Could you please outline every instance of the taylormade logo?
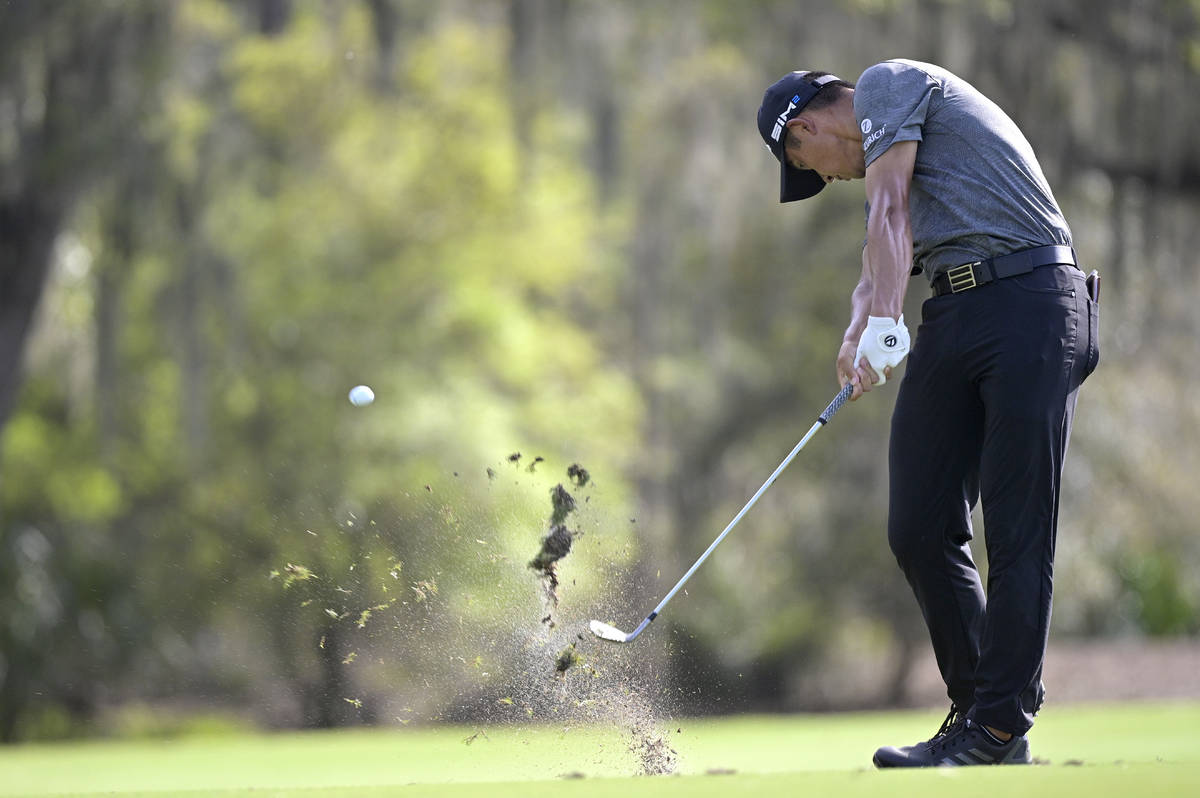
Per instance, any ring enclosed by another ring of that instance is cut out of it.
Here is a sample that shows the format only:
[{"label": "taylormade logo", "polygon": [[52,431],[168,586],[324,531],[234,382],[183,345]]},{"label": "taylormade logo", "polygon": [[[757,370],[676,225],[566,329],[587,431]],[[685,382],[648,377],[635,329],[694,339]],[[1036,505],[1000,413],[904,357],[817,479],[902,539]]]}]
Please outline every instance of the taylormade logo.
[{"label": "taylormade logo", "polygon": [[799,95],[794,95],[785,110],[778,116],[771,135],[773,141],[778,142],[788,120],[788,116],[791,112],[798,104],[800,100]]},{"label": "taylormade logo", "polygon": [[898,338],[893,334],[888,334],[883,338],[883,343],[886,348],[894,348],[898,343]]}]

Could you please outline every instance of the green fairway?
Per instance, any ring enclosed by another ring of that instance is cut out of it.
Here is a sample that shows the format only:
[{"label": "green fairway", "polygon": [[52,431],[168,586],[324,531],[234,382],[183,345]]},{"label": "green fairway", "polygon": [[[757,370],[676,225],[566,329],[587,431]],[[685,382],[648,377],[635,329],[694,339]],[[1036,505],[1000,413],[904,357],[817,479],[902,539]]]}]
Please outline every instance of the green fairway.
[{"label": "green fairway", "polygon": [[1035,757],[1050,764],[1026,768],[980,768],[911,772],[877,772],[870,767],[871,752],[881,743],[909,743],[929,734],[941,719],[931,712],[753,717],[674,721],[669,728],[670,743],[680,756],[676,776],[636,777],[638,764],[621,732],[594,728],[532,727],[485,728],[448,727],[408,730],[319,732],[217,737],[155,742],[99,742],[21,746],[0,750],[0,796],[105,793],[125,795],[323,796],[575,796],[696,795],[958,795],[998,791],[1003,794],[1072,796],[1177,795],[1200,794],[1200,703],[1061,707],[1045,714],[1030,740]]}]

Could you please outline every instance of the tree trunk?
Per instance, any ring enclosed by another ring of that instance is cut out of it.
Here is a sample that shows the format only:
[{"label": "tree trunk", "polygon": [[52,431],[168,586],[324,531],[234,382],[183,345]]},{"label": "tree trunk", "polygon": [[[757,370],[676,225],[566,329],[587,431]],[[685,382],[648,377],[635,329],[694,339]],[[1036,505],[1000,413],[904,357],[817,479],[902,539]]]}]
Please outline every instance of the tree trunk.
[{"label": "tree trunk", "polygon": [[401,23],[401,13],[395,0],[369,0],[372,16],[373,30],[378,50],[374,81],[375,88],[381,94],[392,94],[395,90],[394,69],[396,61],[396,44]]},{"label": "tree trunk", "polygon": [[258,7],[258,27],[261,34],[268,36],[274,36],[283,32],[290,20],[292,11],[291,0],[259,0]]},{"label": "tree trunk", "polygon": [[20,195],[0,205],[0,429],[4,425],[13,409],[19,387],[24,344],[32,325],[50,267],[53,244],[63,217],[63,211],[54,203],[43,198]]}]

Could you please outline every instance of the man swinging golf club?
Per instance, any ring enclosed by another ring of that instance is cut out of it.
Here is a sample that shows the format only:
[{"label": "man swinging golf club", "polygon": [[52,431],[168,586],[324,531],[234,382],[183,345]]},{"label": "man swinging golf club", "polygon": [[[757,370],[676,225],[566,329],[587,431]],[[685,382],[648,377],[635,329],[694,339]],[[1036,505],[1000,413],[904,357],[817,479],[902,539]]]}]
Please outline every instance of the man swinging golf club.
[{"label": "man swinging golf club", "polygon": [[[850,322],[835,362],[840,383],[853,385],[852,400],[885,383],[907,354],[908,363],[897,397],[890,431],[888,541],[924,615],[952,707],[935,737],[912,746],[879,748],[873,757],[877,767],[1030,763],[1027,734],[1045,695],[1041,680],[1051,610],[1052,575],[1061,473],[1079,386],[1098,363],[1098,275],[1084,276],[1077,266],[1070,231],[1027,140],[1006,113],[965,81],[936,65],[893,59],[868,68],[854,85],[823,72],[792,72],[767,88],[758,115],[758,131],[781,165],[781,203],[810,198],[833,181],[866,178],[867,232],[861,276],[851,295]],[[909,275],[923,273],[932,288],[912,349],[902,310]],[[982,498],[989,569],[986,594],[970,551],[972,507]]]}]

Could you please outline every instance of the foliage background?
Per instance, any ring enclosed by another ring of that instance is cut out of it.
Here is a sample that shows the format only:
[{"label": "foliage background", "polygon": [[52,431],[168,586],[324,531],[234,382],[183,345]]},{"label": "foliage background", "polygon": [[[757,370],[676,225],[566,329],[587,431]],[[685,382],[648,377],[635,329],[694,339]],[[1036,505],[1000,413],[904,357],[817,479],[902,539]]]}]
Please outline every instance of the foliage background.
[{"label": "foliage background", "polygon": [[[273,726],[385,723],[479,716],[581,618],[637,619],[728,521],[837,389],[832,373],[863,238],[861,185],[838,186],[800,207],[775,203],[776,170],[751,125],[764,86],[791,68],[826,68],[852,80],[872,62],[898,55],[942,63],[992,96],[1025,129],[1072,224],[1082,262],[1103,272],[1102,367],[1084,388],[1065,478],[1053,634],[1057,638],[1195,637],[1200,630],[1200,542],[1195,533],[1200,414],[1190,392],[1200,318],[1197,314],[1200,4],[1182,0],[880,0],[873,2],[506,0],[247,0],[55,2],[0,2],[0,695],[2,740],[157,727],[202,708]],[[894,394],[884,391],[847,409],[808,449],[692,583],[644,654],[653,679],[677,712],[903,705],[925,634],[883,537],[887,419]],[[528,561],[545,530],[549,489],[577,461],[596,477],[580,495],[583,536],[565,563],[561,630],[545,636]],[[380,397],[367,411],[350,408],[344,393],[363,381]],[[916,319],[924,290],[914,283],[906,312]]]}]

